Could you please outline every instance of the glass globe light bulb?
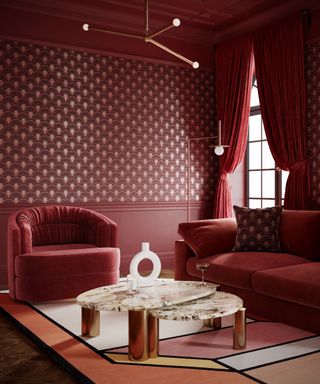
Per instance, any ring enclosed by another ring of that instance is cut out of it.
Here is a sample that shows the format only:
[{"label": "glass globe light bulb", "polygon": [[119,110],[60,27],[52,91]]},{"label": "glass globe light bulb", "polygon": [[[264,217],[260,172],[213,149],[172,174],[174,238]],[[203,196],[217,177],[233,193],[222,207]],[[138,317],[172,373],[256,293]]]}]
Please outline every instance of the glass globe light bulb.
[{"label": "glass globe light bulb", "polygon": [[197,62],[193,62],[193,65],[192,63],[193,68],[197,69],[198,67],[199,69],[199,63]]},{"label": "glass globe light bulb", "polygon": [[88,31],[89,29],[89,24],[83,24],[83,29],[84,31]]},{"label": "glass globe light bulb", "polygon": [[224,152],[224,148],[222,146],[218,146],[214,148],[214,151],[216,155],[221,156]]},{"label": "glass globe light bulb", "polygon": [[176,18],[174,18],[172,22],[173,26],[176,27],[180,26],[181,22],[180,23],[180,19]]}]

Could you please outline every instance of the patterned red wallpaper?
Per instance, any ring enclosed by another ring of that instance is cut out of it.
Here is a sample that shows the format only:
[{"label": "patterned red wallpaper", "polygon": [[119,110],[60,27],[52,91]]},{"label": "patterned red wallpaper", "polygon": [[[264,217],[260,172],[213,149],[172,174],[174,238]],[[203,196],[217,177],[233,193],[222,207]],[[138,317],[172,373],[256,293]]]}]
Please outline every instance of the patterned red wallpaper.
[{"label": "patterned red wallpaper", "polygon": [[320,208],[320,41],[316,42],[306,44],[305,56],[306,70],[307,94],[308,126],[308,148],[310,161],[312,205],[313,207]]},{"label": "patterned red wallpaper", "polygon": [[[60,203],[77,202],[108,203],[113,202],[186,201],[186,137],[212,135],[215,112],[213,74],[206,71],[184,67],[81,52],[11,41],[2,41],[0,47],[0,86],[2,90],[0,101],[0,203]],[[209,152],[205,143],[192,146],[192,198],[196,200],[212,198],[215,169],[214,157]]]}]

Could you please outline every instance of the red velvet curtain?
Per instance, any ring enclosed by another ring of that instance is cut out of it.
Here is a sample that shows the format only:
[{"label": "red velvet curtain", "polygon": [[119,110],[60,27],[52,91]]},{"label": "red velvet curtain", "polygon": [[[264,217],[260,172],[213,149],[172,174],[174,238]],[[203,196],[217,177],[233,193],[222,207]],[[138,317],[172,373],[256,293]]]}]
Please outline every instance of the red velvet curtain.
[{"label": "red velvet curtain", "polygon": [[254,63],[252,49],[252,40],[246,37],[232,42],[223,43],[219,45],[216,52],[216,72],[218,119],[222,122],[222,144],[229,144],[230,146],[220,158],[220,169],[219,178],[216,190],[214,205],[214,217],[219,218],[232,217],[232,202],[231,191],[228,179],[228,174],[233,173],[238,166],[243,160],[245,153],[247,141],[248,125],[248,121],[250,109],[250,98]]},{"label": "red velvet curtain", "polygon": [[286,187],[284,207],[288,209],[303,209],[307,207],[309,188],[308,166],[307,157],[306,106],[304,66],[303,31],[301,17],[283,23],[272,26],[256,34],[253,41],[257,81],[262,116],[269,146],[276,163],[281,169],[290,171]]}]

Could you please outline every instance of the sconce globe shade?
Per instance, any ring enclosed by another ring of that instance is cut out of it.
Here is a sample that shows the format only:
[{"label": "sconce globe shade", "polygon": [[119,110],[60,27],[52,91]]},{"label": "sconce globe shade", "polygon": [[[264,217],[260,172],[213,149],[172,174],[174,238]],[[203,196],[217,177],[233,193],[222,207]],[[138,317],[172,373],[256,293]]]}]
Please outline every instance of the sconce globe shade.
[{"label": "sconce globe shade", "polygon": [[174,18],[172,22],[173,26],[175,27],[179,27],[181,23],[180,19],[178,18]]},{"label": "sconce globe shade", "polygon": [[83,29],[84,31],[88,31],[89,29],[89,24],[85,23],[84,25],[83,23]]},{"label": "sconce globe shade", "polygon": [[199,63],[197,62],[193,62],[193,65],[192,63],[193,68],[197,69],[198,67],[199,69]]},{"label": "sconce globe shade", "polygon": [[215,147],[214,151],[216,155],[221,156],[224,152],[224,148],[222,146],[219,146]]}]

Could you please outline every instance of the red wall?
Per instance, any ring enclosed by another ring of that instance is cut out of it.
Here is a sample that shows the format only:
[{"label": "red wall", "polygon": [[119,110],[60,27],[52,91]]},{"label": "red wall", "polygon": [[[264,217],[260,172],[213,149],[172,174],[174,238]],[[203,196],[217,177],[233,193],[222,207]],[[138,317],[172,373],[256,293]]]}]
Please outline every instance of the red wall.
[{"label": "red wall", "polygon": [[311,198],[311,203],[313,208],[320,209],[320,70],[319,72],[320,64],[320,35],[318,41],[315,41],[307,43],[305,53],[306,76],[307,90],[307,111],[308,115],[307,117],[308,125],[308,153],[310,161]]},{"label": "red wall", "polygon": [[[121,249],[123,256],[123,272],[132,255],[139,250],[141,241],[149,241],[153,250],[161,255],[165,267],[172,266],[173,247],[178,223],[186,219],[186,207],[187,137],[212,135],[215,118],[213,76],[210,71],[200,70],[196,71],[186,66],[164,64],[14,41],[2,40],[0,48],[1,86],[4,91],[0,103],[0,140],[1,150],[0,183],[1,225],[0,233],[1,255],[1,285],[5,280],[5,237],[6,221],[9,213],[21,207],[45,204],[73,204],[92,208],[112,218],[119,224]],[[193,205],[193,218],[210,216],[216,166],[206,143],[192,145],[192,180],[191,199],[198,202]]]}]

